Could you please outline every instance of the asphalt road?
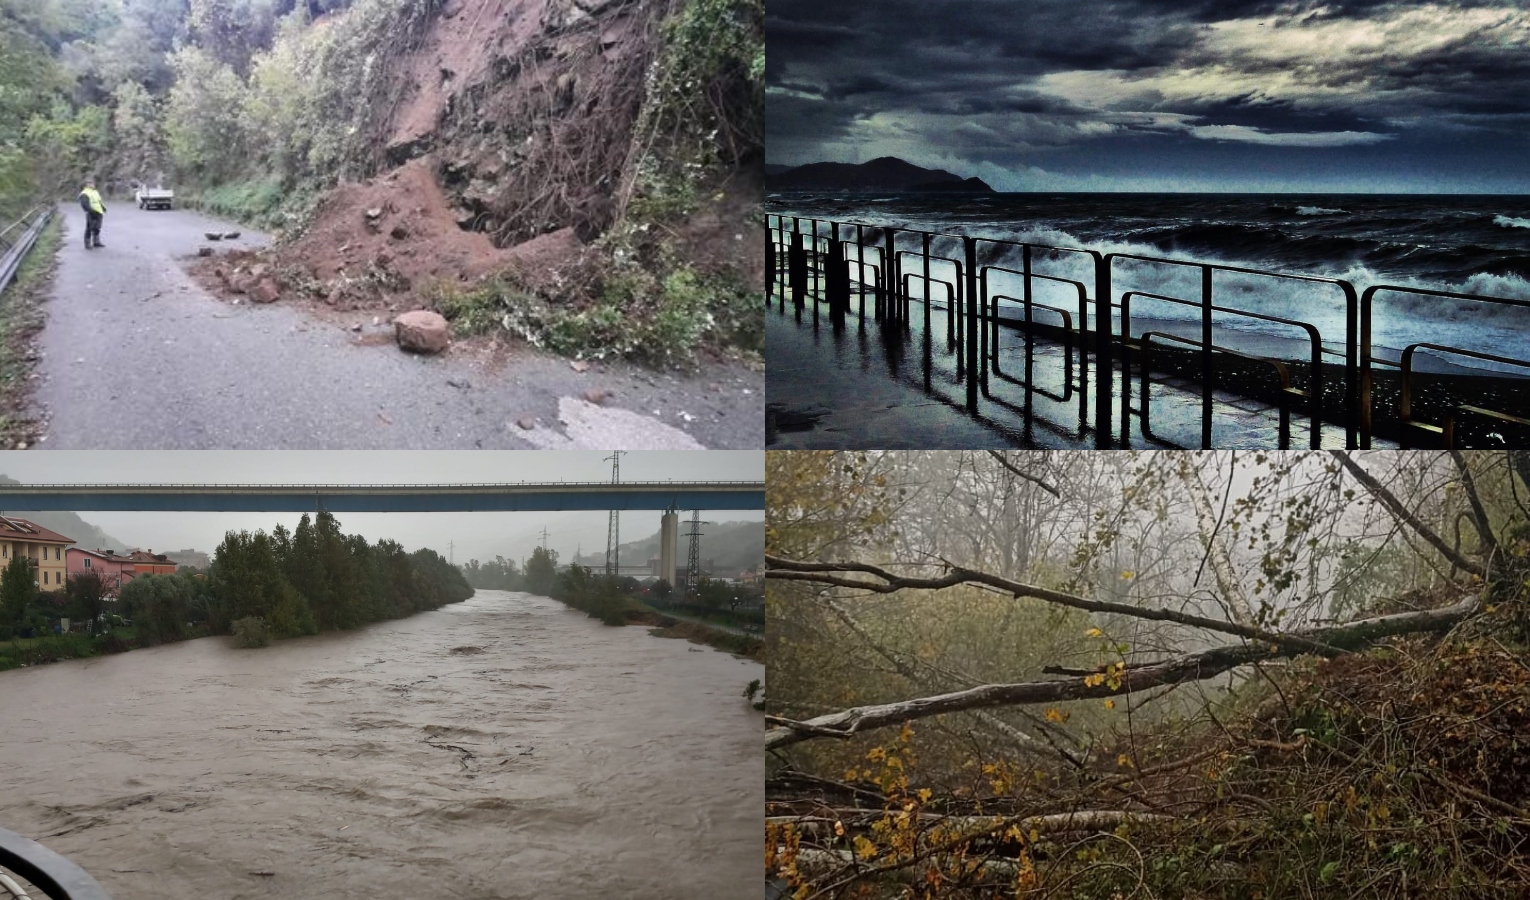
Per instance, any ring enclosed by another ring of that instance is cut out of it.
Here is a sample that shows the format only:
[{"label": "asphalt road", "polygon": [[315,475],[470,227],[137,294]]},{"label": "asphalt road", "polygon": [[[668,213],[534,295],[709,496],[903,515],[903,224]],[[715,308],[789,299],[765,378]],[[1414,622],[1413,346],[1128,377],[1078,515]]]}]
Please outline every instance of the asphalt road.
[{"label": "asphalt road", "polygon": [[[232,305],[207,295],[182,268],[204,241],[203,231],[243,231],[242,239],[213,246],[255,247],[267,240],[262,234],[187,211],[142,211],[122,201],[109,205],[100,250],[83,249],[84,215],[77,207],[61,206],[65,222],[58,271],[40,343],[39,384],[35,398],[45,423],[43,447],[69,449],[613,449],[754,449],[764,446],[764,373],[713,365],[697,373],[669,374],[618,364],[579,374],[562,358],[527,350],[501,365],[451,350],[434,358],[403,353],[390,343],[358,342],[356,334],[280,302],[268,306]],[[600,406],[580,398],[589,389],[611,392]],[[533,431],[518,427],[523,418],[538,421]]]}]

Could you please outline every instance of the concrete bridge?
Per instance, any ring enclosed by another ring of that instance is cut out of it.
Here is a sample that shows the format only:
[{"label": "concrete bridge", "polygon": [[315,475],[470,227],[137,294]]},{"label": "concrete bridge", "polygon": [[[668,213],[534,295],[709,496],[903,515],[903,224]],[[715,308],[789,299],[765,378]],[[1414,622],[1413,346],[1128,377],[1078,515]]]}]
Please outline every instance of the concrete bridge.
[{"label": "concrete bridge", "polygon": [[765,501],[764,482],[665,482],[591,483],[569,482],[533,483],[378,485],[121,485],[0,485],[0,510],[262,512],[362,512],[577,511],[702,509],[707,510],[763,510]]}]

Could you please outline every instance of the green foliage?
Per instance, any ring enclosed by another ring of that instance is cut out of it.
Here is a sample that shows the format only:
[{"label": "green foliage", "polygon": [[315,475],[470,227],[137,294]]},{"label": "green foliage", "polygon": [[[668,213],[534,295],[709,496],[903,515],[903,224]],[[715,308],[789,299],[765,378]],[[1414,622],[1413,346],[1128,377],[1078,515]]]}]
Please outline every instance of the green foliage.
[{"label": "green foliage", "polygon": [[702,273],[687,264],[676,262],[662,278],[633,263],[619,264],[605,276],[600,294],[588,305],[578,309],[545,300],[505,277],[468,291],[441,284],[430,290],[430,299],[459,335],[479,334],[499,326],[536,346],[575,358],[624,359],[662,367],[690,365],[701,346],[730,345],[758,351],[762,349],[763,322],[756,309],[756,297],[734,275]]},{"label": "green foliage", "polygon": [[549,597],[557,577],[556,568],[558,556],[557,551],[538,546],[525,564],[524,590]]},{"label": "green foliage", "polygon": [[98,626],[98,621],[104,611],[106,587],[99,574],[93,570],[68,576],[66,590],[69,602],[68,613],[74,619],[84,624],[91,635],[95,634]]},{"label": "green foliage", "polygon": [[0,623],[13,627],[20,627],[37,598],[38,594],[34,562],[25,556],[18,555],[11,558],[0,575]]},{"label": "green foliage", "polygon": [[258,617],[247,617],[235,621],[232,626],[236,647],[249,649],[267,646],[271,638],[270,630],[265,620]]},{"label": "green foliage", "polygon": [[471,560],[461,568],[467,583],[474,588],[501,590],[522,590],[522,577],[514,560],[507,560],[502,556],[496,556],[494,560],[482,564],[476,559]]},{"label": "green foliage", "polygon": [[92,657],[104,652],[114,652],[114,648],[100,641],[95,641],[83,634],[71,633],[62,635],[49,634],[38,638],[0,642],[0,671],[64,660]]},{"label": "green foliage", "polygon": [[633,197],[627,209],[628,218],[636,222],[665,222],[680,218],[695,210],[698,186],[716,169],[736,165],[763,152],[765,41],[763,0],[689,0],[662,25],[662,51],[650,74],[638,128],[642,145],[651,149],[636,165]]},{"label": "green foliage", "polygon": [[164,104],[137,82],[124,82],[112,90],[111,128],[118,175],[124,179],[152,183],[159,180],[169,161],[169,156],[162,127]]},{"label": "green foliage", "polygon": [[582,611],[608,625],[619,626],[627,624],[625,612],[632,605],[622,592],[620,579],[609,578],[604,575],[596,575],[587,567],[574,564],[558,576],[551,594],[553,598]]},{"label": "green foliage", "polygon": [[252,138],[246,114],[247,92],[244,83],[232,68],[198,46],[181,47],[170,59],[177,78],[168,98],[165,116],[167,142],[174,161],[181,171],[207,182],[225,180],[235,176],[244,166]]},{"label": "green foliage", "polygon": [[190,623],[195,592],[191,579],[178,575],[145,575],[135,578],[124,585],[119,593],[119,603],[131,611],[140,643],[146,646],[187,639],[192,633]]}]

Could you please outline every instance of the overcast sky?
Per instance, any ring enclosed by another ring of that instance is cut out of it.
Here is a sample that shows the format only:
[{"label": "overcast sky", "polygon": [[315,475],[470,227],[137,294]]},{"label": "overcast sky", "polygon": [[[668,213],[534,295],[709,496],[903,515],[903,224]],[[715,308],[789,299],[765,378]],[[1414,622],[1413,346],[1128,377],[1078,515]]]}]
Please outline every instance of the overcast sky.
[{"label": "overcast sky", "polygon": [[1199,190],[1528,193],[1530,185],[1530,8],[1513,0],[1270,2],[1259,0],[891,0],[879,3],[772,0],[767,7],[767,146],[769,163],[862,162],[885,154],[983,179],[999,190]]},{"label": "overcast sky", "polygon": [[[0,452],[0,473],[24,483],[273,484],[398,484],[542,481],[608,481],[612,473],[607,451],[474,451],[114,451]],[[529,554],[546,526],[549,545],[566,561],[581,545],[586,553],[606,547],[607,513],[518,513],[338,514],[346,533],[361,533],[371,540],[390,537],[412,550],[425,545],[447,556],[449,540],[456,542],[455,560],[490,559],[497,554],[516,559]],[[81,510],[79,515],[125,543],[161,552],[189,548],[211,552],[227,530],[270,529],[280,521],[293,529],[301,514],[98,512]],[[656,451],[627,453],[621,460],[622,480],[764,480],[764,457],[761,451]],[[639,539],[658,531],[660,512],[624,512],[621,525],[623,541]],[[764,511],[725,511],[709,517],[713,521],[761,521]]]}]

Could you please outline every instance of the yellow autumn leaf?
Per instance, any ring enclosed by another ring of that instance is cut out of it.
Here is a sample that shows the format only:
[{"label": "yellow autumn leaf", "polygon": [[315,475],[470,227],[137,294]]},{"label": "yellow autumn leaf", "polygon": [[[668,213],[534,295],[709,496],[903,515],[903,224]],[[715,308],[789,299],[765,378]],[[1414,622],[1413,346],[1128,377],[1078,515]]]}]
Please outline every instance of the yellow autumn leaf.
[{"label": "yellow autumn leaf", "polygon": [[930,789],[926,788],[918,791],[919,802],[926,803],[930,800],[932,793]]},{"label": "yellow autumn leaf", "polygon": [[1103,701],[1104,708],[1108,709],[1114,709],[1115,705],[1114,699],[1107,699]]},{"label": "yellow autumn leaf", "polygon": [[1057,723],[1062,723],[1066,722],[1068,715],[1062,710],[1055,708],[1049,708],[1045,714],[1046,721]]},{"label": "yellow autumn leaf", "polygon": [[1086,687],[1095,687],[1104,683],[1106,676],[1104,673],[1095,673],[1084,677],[1084,683]]},{"label": "yellow autumn leaf", "polygon": [[877,848],[873,843],[863,836],[857,835],[853,841],[856,854],[860,859],[867,860],[874,858],[877,854]]},{"label": "yellow autumn leaf", "polygon": [[1121,578],[1124,580],[1129,580],[1133,578],[1135,573],[1131,571],[1123,571],[1121,574]]},{"label": "yellow autumn leaf", "polygon": [[1100,637],[1104,634],[1099,628],[1091,628],[1086,632],[1086,636],[1091,638]]},{"label": "yellow autumn leaf", "polygon": [[1118,756],[1118,766],[1122,768],[1132,768],[1132,760],[1128,755],[1123,753]]}]

